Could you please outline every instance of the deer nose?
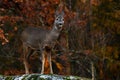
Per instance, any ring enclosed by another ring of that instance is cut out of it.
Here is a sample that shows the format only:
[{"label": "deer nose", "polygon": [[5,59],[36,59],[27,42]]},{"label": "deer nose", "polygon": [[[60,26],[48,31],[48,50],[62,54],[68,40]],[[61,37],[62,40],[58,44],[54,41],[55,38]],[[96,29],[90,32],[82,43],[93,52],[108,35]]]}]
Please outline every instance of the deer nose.
[{"label": "deer nose", "polygon": [[58,24],[61,25],[62,25],[62,23]]},{"label": "deer nose", "polygon": [[60,29],[63,25],[61,22],[59,25]]}]

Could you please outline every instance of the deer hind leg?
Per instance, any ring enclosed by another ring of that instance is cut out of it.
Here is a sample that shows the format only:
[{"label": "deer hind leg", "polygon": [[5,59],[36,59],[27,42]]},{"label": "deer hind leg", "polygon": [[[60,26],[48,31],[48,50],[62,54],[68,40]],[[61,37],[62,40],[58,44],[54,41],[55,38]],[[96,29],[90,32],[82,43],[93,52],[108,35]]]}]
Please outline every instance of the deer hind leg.
[{"label": "deer hind leg", "polygon": [[27,45],[26,47],[23,43],[23,48],[24,60],[23,60],[25,68],[25,73],[28,74],[29,74],[29,69],[28,56],[28,50],[29,52]]},{"label": "deer hind leg", "polygon": [[42,65],[41,74],[44,74],[44,70],[45,60],[45,52],[43,51],[41,52],[42,56]]},{"label": "deer hind leg", "polygon": [[47,58],[48,56],[48,60],[50,67],[50,73],[53,74],[52,63],[51,56],[51,52],[49,52]]}]

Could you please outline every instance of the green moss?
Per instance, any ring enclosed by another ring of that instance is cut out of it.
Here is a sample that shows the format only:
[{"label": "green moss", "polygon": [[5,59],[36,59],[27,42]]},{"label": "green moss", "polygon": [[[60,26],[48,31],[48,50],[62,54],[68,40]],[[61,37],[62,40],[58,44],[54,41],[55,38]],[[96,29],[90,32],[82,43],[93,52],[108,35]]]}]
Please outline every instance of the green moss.
[{"label": "green moss", "polygon": [[10,76],[8,77],[3,78],[6,80],[14,80],[14,77]]}]

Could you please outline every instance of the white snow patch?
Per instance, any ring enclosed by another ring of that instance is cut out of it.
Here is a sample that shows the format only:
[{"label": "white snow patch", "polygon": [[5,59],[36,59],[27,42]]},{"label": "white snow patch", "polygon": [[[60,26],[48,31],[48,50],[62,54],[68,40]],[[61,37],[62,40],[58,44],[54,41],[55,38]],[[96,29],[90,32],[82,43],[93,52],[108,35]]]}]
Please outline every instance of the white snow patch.
[{"label": "white snow patch", "polygon": [[13,80],[21,80],[28,74],[25,74],[19,77],[17,77]]}]

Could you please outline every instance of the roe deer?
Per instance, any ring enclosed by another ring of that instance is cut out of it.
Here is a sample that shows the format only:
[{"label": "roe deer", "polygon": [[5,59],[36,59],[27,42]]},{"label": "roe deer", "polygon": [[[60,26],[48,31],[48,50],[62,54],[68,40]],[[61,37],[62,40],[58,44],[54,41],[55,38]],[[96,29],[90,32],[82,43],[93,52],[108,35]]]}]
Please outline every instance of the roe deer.
[{"label": "roe deer", "polygon": [[[32,27],[28,27],[22,32],[21,36],[21,40],[23,44],[23,48],[24,60],[23,60],[25,68],[25,73],[28,74],[29,74],[29,65],[28,60],[31,54],[30,50],[31,51],[32,50],[36,51],[39,50],[42,56],[41,55],[42,59],[42,65],[41,74],[45,73],[44,72],[45,55],[45,53],[44,52],[46,47],[49,47],[50,49],[51,50],[54,46],[56,42],[56,41],[58,38],[62,29],[64,22],[64,12],[62,11],[60,12],[56,11],[54,24],[52,30],[47,30],[39,28]],[[52,68],[51,55],[51,51],[48,52],[50,53],[47,53],[48,60],[50,68],[50,72],[52,75],[53,71]]]}]

